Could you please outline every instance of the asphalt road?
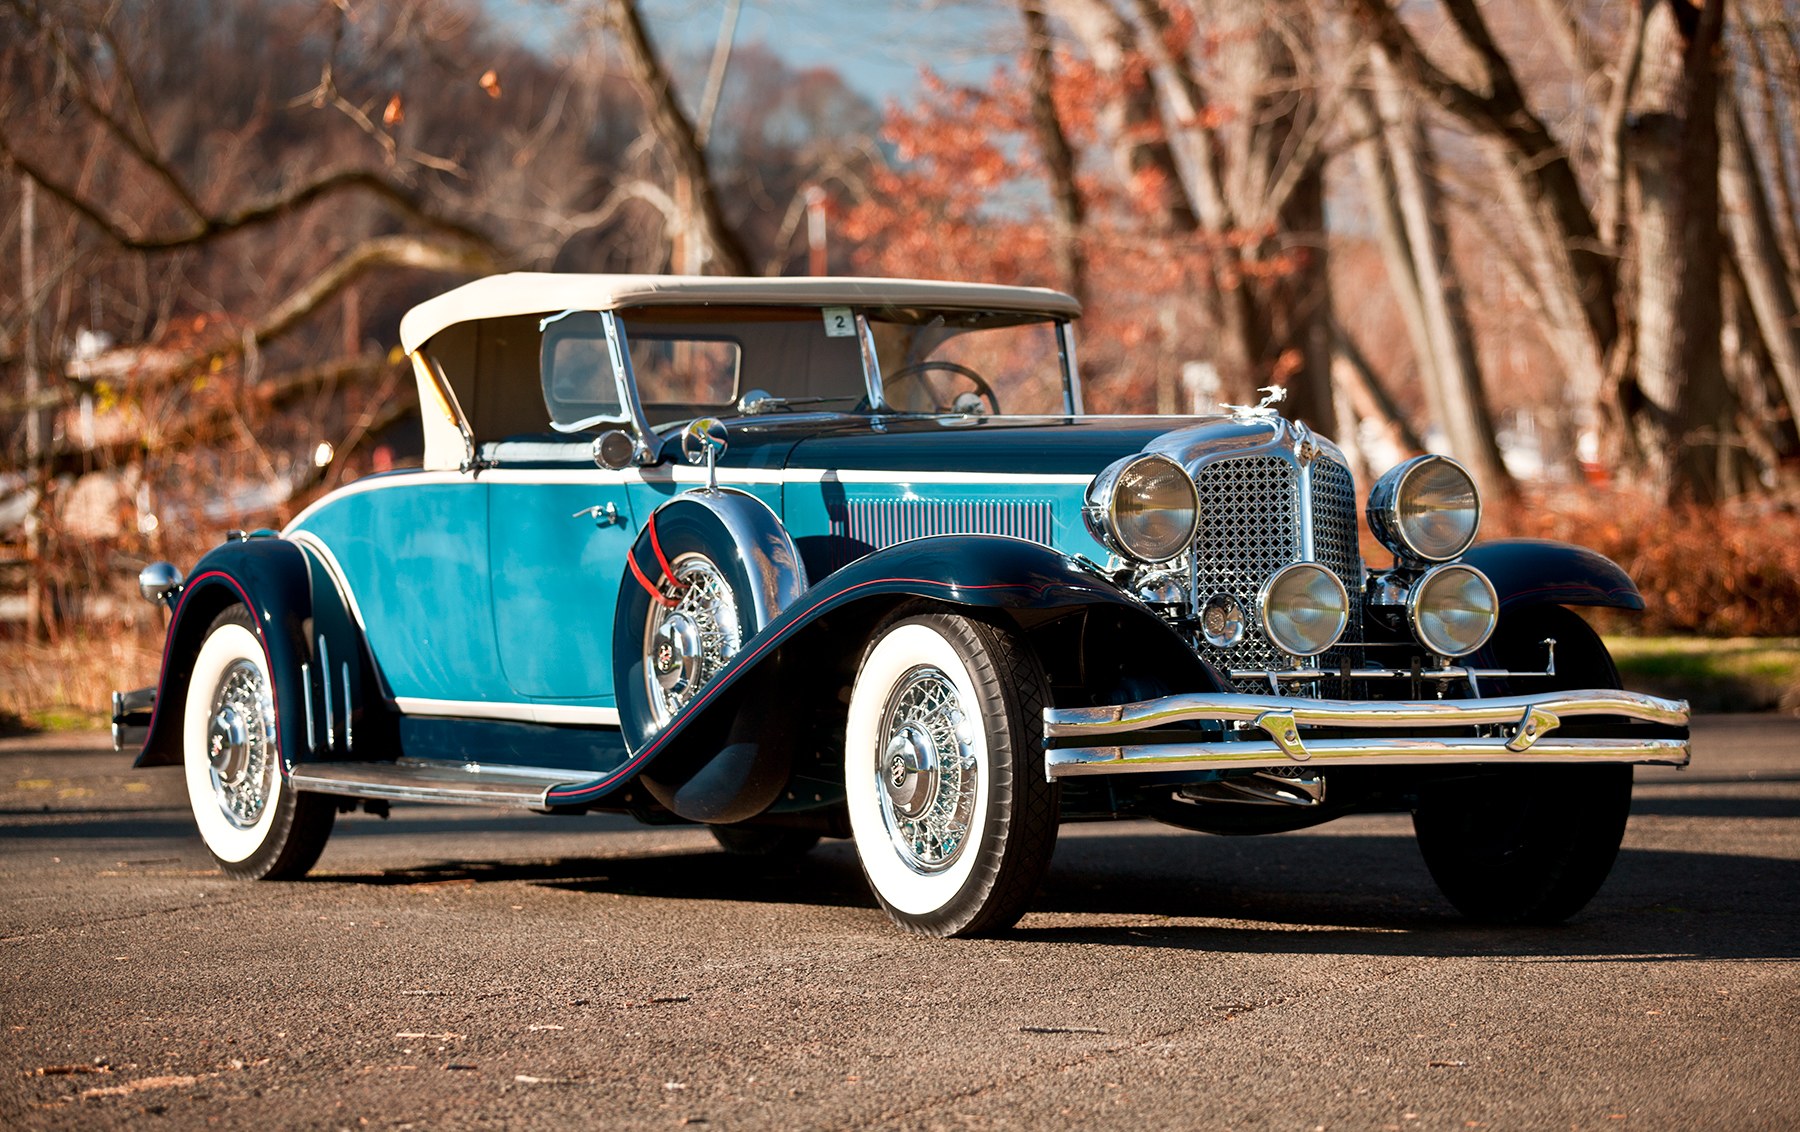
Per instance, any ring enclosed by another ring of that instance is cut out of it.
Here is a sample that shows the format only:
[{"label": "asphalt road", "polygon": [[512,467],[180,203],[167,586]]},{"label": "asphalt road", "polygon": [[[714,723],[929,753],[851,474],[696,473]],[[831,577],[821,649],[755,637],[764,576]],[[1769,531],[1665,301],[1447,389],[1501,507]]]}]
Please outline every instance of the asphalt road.
[{"label": "asphalt road", "polygon": [[1037,909],[1006,940],[941,943],[899,935],[872,904],[847,843],[829,843],[797,863],[748,862],[717,853],[707,832],[429,806],[343,818],[316,874],[303,883],[247,884],[224,879],[193,834],[176,771],[133,772],[94,735],[0,741],[0,1127],[712,1127],[1453,1129],[1800,1128],[1800,720],[1713,716],[1698,723],[1693,770],[1642,770],[1626,845],[1609,883],[1584,913],[1557,930],[1471,929],[1438,898],[1402,817],[1353,818],[1298,835],[1227,840],[1137,823],[1066,828]]}]

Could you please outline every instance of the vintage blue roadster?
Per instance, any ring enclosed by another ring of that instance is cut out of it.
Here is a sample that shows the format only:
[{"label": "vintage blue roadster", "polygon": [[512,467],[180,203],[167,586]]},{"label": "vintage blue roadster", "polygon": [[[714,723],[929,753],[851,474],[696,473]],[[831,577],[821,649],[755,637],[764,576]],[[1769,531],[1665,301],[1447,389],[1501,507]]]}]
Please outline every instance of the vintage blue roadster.
[{"label": "vintage blue roadster", "polygon": [[339,811],[411,800],[630,813],[645,821],[705,823],[734,852],[803,853],[823,836],[850,837],[875,895],[902,928],[945,937],[1005,930],[1028,908],[1064,821],[1136,816],[1229,835],[1293,830],[1357,811],[1411,811],[1424,858],[1447,898],[1470,917],[1505,922],[1561,920],[1585,905],[1609,872],[1627,820],[1634,763],[1687,763],[1687,704],[1623,691],[1603,644],[1569,606],[1643,606],[1619,567],[1586,549],[1543,542],[1475,542],[1481,509],[1474,482],[1452,459],[1423,455],[1387,472],[1367,496],[1368,523],[1393,563],[1363,564],[1353,479],[1337,447],[1266,406],[1203,418],[1112,417],[1085,412],[1072,331],[1078,303],[1052,290],[916,281],[513,274],[481,279],[418,306],[401,323],[423,410],[423,467],[365,478],[321,498],[280,531],[235,532],[185,574],[165,562],[144,569],[140,589],[172,612],[158,685],[113,697],[116,741],[142,744],[137,766],[181,765],[204,844],[227,874],[295,878],[315,864]]}]

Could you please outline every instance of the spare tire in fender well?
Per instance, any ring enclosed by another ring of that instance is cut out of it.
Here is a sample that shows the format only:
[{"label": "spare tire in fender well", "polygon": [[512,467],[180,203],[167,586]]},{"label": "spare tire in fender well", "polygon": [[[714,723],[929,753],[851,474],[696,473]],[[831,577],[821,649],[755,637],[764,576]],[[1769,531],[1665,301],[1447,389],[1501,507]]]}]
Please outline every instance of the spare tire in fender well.
[{"label": "spare tire in fender well", "polygon": [[[842,694],[853,679],[863,644],[875,625],[900,603],[920,597],[1011,624],[1042,659],[1054,687],[1081,688],[1096,702],[1115,702],[1174,690],[1223,689],[1226,684],[1156,615],[1124,594],[1087,564],[1036,543],[992,535],[950,535],[914,540],[867,555],[811,588],[745,645],[718,674],[661,732],[625,731],[641,776],[669,793],[698,778],[715,757],[741,761],[746,796],[780,790],[770,780],[775,761],[791,767],[794,750],[765,752],[772,765],[758,769],[739,746],[755,728],[750,716],[780,717],[785,743],[815,746],[844,714]],[[714,793],[703,808],[716,816],[698,820],[745,820],[744,806]],[[630,658],[618,654],[622,708],[626,678],[643,678],[640,644]],[[628,573],[621,585],[643,589]],[[627,662],[635,665],[636,677],[625,676]],[[616,628],[623,643],[628,621]]]}]

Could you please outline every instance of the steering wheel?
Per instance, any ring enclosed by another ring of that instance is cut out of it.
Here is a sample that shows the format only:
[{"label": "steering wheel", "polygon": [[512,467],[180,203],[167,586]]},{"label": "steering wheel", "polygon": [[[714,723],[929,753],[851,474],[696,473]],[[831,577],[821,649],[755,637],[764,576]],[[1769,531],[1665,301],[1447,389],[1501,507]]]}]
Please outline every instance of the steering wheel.
[{"label": "steering wheel", "polygon": [[[1000,407],[997,396],[990,385],[981,374],[966,365],[946,360],[927,360],[905,366],[883,378],[884,385],[910,378],[922,378],[923,374],[936,370],[952,373],[967,379],[975,388],[975,393],[986,400],[992,411],[991,415],[1000,415]],[[922,382],[941,411],[966,411],[953,406],[945,406],[930,383]]]}]

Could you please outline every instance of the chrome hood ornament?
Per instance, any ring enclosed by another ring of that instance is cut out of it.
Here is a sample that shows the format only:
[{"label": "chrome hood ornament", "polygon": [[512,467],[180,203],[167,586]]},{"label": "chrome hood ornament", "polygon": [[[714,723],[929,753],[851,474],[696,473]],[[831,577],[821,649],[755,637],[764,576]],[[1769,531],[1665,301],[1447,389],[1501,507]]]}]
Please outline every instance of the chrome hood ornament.
[{"label": "chrome hood ornament", "polygon": [[1284,386],[1272,385],[1265,387],[1261,387],[1257,390],[1265,395],[1257,405],[1252,406],[1221,403],[1220,407],[1235,417],[1265,417],[1279,415],[1274,406],[1286,400],[1288,392]]}]

